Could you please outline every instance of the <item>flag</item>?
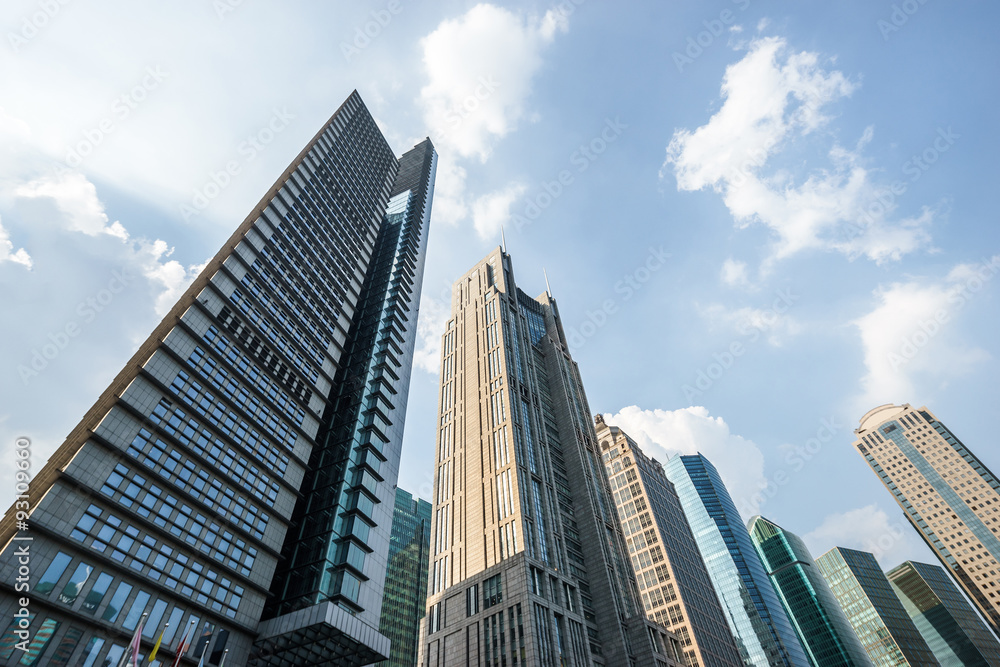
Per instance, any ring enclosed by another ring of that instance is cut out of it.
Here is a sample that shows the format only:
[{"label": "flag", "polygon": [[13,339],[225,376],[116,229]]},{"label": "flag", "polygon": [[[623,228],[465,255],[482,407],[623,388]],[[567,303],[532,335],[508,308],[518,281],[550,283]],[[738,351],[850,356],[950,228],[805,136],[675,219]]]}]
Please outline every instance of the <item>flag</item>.
[{"label": "flag", "polygon": [[172,664],[172,667],[179,667],[181,661],[189,646],[188,640],[191,631],[197,620],[192,619],[187,629],[183,635],[177,648],[175,660]]},{"label": "flag", "polygon": [[155,658],[162,641],[165,632],[169,627],[169,623],[170,622],[166,623],[149,656],[147,661],[150,665]]},{"label": "flag", "polygon": [[118,667],[128,667],[131,661],[133,667],[138,667],[138,653],[141,643],[141,635],[143,627],[143,622],[147,614],[143,613],[128,648],[123,654],[122,658],[118,664]]},{"label": "flag", "polygon": [[130,651],[132,655],[133,667],[139,667],[139,653],[141,649],[141,637],[145,619],[148,614],[144,613],[141,618],[137,627],[130,647]]}]

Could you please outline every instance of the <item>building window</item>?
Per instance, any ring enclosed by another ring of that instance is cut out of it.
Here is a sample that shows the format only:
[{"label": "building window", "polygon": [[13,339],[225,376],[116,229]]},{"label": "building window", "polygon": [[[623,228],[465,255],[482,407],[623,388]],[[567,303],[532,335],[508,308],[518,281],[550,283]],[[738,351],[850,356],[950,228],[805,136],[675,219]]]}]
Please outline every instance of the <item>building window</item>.
[{"label": "building window", "polygon": [[484,583],[483,610],[498,604],[502,601],[502,586],[501,573],[487,579]]},{"label": "building window", "polygon": [[473,616],[479,612],[479,589],[478,584],[474,584],[466,590],[467,616]]}]

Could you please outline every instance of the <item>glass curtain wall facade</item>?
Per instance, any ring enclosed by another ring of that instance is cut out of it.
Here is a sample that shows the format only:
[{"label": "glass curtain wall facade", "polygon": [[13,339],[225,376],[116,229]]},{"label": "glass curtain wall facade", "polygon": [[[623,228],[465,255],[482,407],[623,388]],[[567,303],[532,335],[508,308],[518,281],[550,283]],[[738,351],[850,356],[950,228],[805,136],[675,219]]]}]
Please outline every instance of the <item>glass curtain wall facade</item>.
[{"label": "glass curtain wall facade", "polygon": [[397,489],[389,551],[387,557],[388,566],[379,629],[391,641],[391,653],[388,660],[379,663],[379,667],[415,667],[418,657],[419,623],[425,612],[432,507],[429,502],[414,498],[410,493],[402,489]]},{"label": "glass curtain wall facade", "polygon": [[947,428],[925,406],[917,410],[908,404],[897,406],[889,404],[873,409],[862,418],[854,446],[890,492],[911,524],[987,620],[995,634],[1000,633],[1000,516],[1000,483],[990,470]]},{"label": "glass curtain wall facade", "polygon": [[867,667],[872,664],[839,604],[816,565],[802,539],[759,515],[750,520],[748,529],[762,562],[772,581],[799,636],[800,641],[814,667]]},{"label": "glass curtain wall facade", "polygon": [[909,666],[934,667],[938,662],[905,610],[872,553],[837,547],[817,558],[816,563],[844,611],[858,638],[876,667],[904,667]]},{"label": "glass curtain wall facade", "polygon": [[282,553],[282,563],[271,587],[272,596],[265,608],[257,652],[271,664],[301,665],[335,656],[339,664],[367,664],[388,654],[388,642],[383,642],[381,656],[355,651],[336,639],[320,641],[326,628],[353,628],[376,633],[380,622],[395,495],[413,355],[437,156],[429,139],[402,155],[362,288],[318,444],[314,447]]},{"label": "glass curtain wall facade", "polygon": [[808,664],[806,654],[766,571],[733,501],[714,465],[703,455],[672,456],[665,468],[668,479],[673,483],[714,587],[745,664],[760,667],[791,667]]},{"label": "glass curtain wall facade", "polygon": [[601,414],[595,417],[596,434],[644,608],[648,617],[666,626],[678,636],[684,651],[685,663],[691,667],[721,665],[737,666],[743,663],[676,493],[659,462],[646,456],[633,440],[620,428],[605,423]]},{"label": "glass curtain wall facade", "polygon": [[942,568],[928,564],[908,561],[885,573],[907,612],[942,667],[1000,667],[1000,644]]},{"label": "glass curtain wall facade", "polygon": [[679,655],[676,638],[644,616],[604,473],[578,368],[570,356],[556,303],[548,293],[533,299],[516,286],[510,257],[498,247],[453,284],[451,312],[443,337],[427,613],[421,625],[421,666],[434,667],[461,665],[526,667],[674,665]]},{"label": "glass curtain wall facade", "polygon": [[[228,649],[227,664],[248,664],[263,609],[313,450],[325,434],[335,376],[340,367],[399,164],[355,91],[308,144],[171,309],[30,484],[28,532],[16,524],[13,510],[0,521],[0,581],[14,582],[25,537],[29,535],[33,579],[30,583],[31,650],[17,658],[23,665],[117,665],[145,613],[140,654],[145,657],[163,636],[153,667],[173,664],[184,637],[189,639],[179,664],[218,665]],[[332,644],[379,657],[388,640],[374,632],[361,638],[328,622],[319,633]],[[9,586],[0,590],[0,615],[12,619],[22,596]],[[13,659],[9,627],[0,646],[0,662]],[[390,530],[388,521],[373,532]]]}]

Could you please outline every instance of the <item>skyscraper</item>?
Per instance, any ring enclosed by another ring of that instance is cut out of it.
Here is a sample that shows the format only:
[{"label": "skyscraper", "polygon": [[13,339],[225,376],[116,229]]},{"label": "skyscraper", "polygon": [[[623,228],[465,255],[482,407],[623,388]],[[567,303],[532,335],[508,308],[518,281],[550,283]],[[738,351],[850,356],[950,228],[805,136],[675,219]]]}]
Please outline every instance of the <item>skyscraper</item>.
[{"label": "skyscraper", "polygon": [[701,454],[689,456],[674,456],[668,462],[665,473],[675,488],[714,587],[745,664],[760,667],[796,667],[807,664],[807,657],[733,501],[714,465]]},{"label": "skyscraper", "polygon": [[[351,635],[363,648],[343,647],[344,627],[374,635],[380,624],[398,468],[414,348],[437,153],[427,139],[402,156],[358,300],[358,306],[332,390],[321,436],[314,449],[282,551],[282,564],[274,578],[258,641],[262,665],[288,660],[297,667],[332,651],[342,665],[369,664],[380,656],[363,654],[368,643],[357,634]],[[337,630],[330,640],[320,640],[327,625]],[[388,640],[377,653],[388,657]]]},{"label": "skyscraper", "polygon": [[646,615],[666,626],[679,637],[687,664],[692,667],[722,665],[741,666],[743,662],[677,495],[659,462],[646,456],[634,441],[620,428],[605,423],[600,414],[595,419],[597,437]]},{"label": "skyscraper", "polygon": [[837,547],[817,558],[816,563],[846,615],[863,647],[876,667],[936,666],[937,661],[905,610],[872,553]]},{"label": "skyscraper", "polygon": [[[384,561],[358,558],[356,548],[338,548],[322,590],[311,607],[260,626],[267,635],[266,655],[249,658],[288,528],[296,539],[318,535],[327,524],[319,521],[302,530],[302,505],[323,504],[324,518],[365,548],[386,550],[399,444],[376,404],[364,415],[373,427],[346,451],[331,449],[332,417],[339,405],[345,359],[354,359],[366,309],[387,256],[378,246],[391,235],[387,202],[402,169],[356,91],[317,133],[191,285],[31,482],[28,528],[16,525],[13,510],[0,521],[0,581],[14,582],[21,550],[30,549],[31,572],[28,614],[33,640],[21,664],[117,664],[144,616],[140,653],[147,655],[162,633],[156,662],[170,664],[184,637],[189,639],[186,664],[217,665],[228,649],[227,664],[310,665],[341,657],[339,665],[364,664],[388,655],[388,640],[377,632]],[[374,353],[392,371],[385,394],[393,405],[409,371],[405,342],[415,336],[415,298],[420,294],[416,260],[423,255],[433,173],[433,150],[427,141],[413,150],[431,157],[419,234],[410,234],[392,262],[410,265],[409,278],[393,284],[402,298],[396,316],[383,325],[398,332],[396,343]],[[304,479],[317,480],[324,465],[337,466],[345,481],[314,492],[298,501]],[[0,616],[12,619],[23,602],[9,587],[0,594]],[[4,642],[0,660],[8,660],[16,648]]]},{"label": "skyscraper", "polygon": [[418,658],[419,622],[425,612],[432,507],[429,503],[421,499],[414,499],[411,494],[401,489],[397,489],[391,537],[387,559],[388,565],[379,631],[391,640],[391,653],[388,661],[380,662],[379,667],[414,667]]},{"label": "skyscraper", "polygon": [[886,573],[888,579],[907,612],[942,667],[1000,667],[1000,645],[942,568],[929,564],[907,561]]},{"label": "skyscraper", "polygon": [[867,667],[872,664],[840,606],[801,538],[759,515],[750,519],[748,529],[762,562],[772,581],[799,636],[800,641],[814,667]]},{"label": "skyscraper", "polygon": [[900,506],[906,517],[991,625],[993,633],[1000,633],[1000,540],[997,535],[1000,525],[1000,484],[988,468],[948,429],[925,407],[918,410],[907,404],[900,406],[888,404],[872,409],[862,419],[854,445]]},{"label": "skyscraper", "polygon": [[516,287],[510,256],[498,247],[453,284],[451,312],[442,341],[441,379],[433,506],[431,563],[426,616],[421,627],[421,664],[428,667],[479,665],[521,667],[576,665],[638,666],[675,664],[676,638],[644,616],[602,466],[588,406],[576,364],[570,357],[557,304],[547,291],[535,300]]}]

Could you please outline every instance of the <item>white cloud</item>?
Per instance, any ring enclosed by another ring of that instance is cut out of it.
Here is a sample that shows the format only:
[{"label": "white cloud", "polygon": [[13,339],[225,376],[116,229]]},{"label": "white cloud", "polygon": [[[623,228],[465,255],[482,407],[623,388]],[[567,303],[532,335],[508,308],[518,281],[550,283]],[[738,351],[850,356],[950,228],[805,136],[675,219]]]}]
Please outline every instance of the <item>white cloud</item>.
[{"label": "white cloud", "polygon": [[874,505],[827,515],[821,524],[803,537],[813,557],[818,557],[834,547],[844,547],[873,553],[884,568],[892,567],[902,561],[913,557],[913,552],[919,548],[919,540],[914,538],[912,528],[900,514],[892,518],[883,510]]},{"label": "white cloud", "polygon": [[32,265],[32,260],[30,256],[24,248],[20,248],[15,251],[13,242],[10,239],[9,233],[0,222],[0,263],[7,261],[25,266],[26,268],[31,269]]},{"label": "white cloud", "polygon": [[921,215],[894,222],[887,220],[897,207],[894,201],[874,208],[882,192],[863,165],[861,152],[873,135],[871,128],[866,129],[853,151],[834,144],[828,151],[830,166],[811,170],[803,182],[797,184],[789,173],[778,169],[767,175],[762,172],[770,158],[788,149],[796,140],[817,130],[831,120],[824,110],[830,104],[851,95],[856,86],[839,71],[825,71],[814,53],[789,51],[784,40],[772,37],[752,41],[745,58],[727,68],[720,91],[725,103],[707,123],[693,131],[682,129],[674,132],[661,176],[671,167],[681,191],[710,188],[721,194],[739,228],[762,223],[776,236],[771,255],[764,263],[765,270],[775,261],[809,249],[836,250],[852,258],[864,256],[879,263],[896,259],[930,243],[927,228],[933,220],[933,212],[925,207]]},{"label": "white cloud", "polygon": [[542,64],[541,53],[557,34],[568,30],[568,19],[565,13],[550,9],[541,19],[523,16],[503,8],[488,4],[478,4],[459,18],[446,20],[421,41],[424,64],[429,81],[421,91],[420,100],[426,123],[436,144],[443,150],[465,157],[477,156],[484,162],[491,152],[494,142],[514,130],[525,114],[525,101],[530,93],[532,80]]},{"label": "white cloud", "polygon": [[784,311],[780,312],[774,308],[767,309],[746,307],[731,309],[717,303],[698,307],[699,314],[708,321],[710,328],[731,330],[738,335],[745,336],[755,331],[766,333],[768,342],[777,347],[782,345],[785,341],[801,332],[802,328],[798,321]]},{"label": "white cloud", "polygon": [[988,283],[1000,267],[1000,254],[978,265],[964,264],[954,267],[945,278],[936,281],[916,278],[877,289],[875,293],[877,304],[873,310],[852,323],[859,331],[864,349],[864,361],[867,371],[861,382],[863,390],[858,407],[867,410],[872,406],[892,402],[918,402],[915,396],[919,380],[940,383],[967,373],[989,357],[988,353],[960,339],[952,324],[958,314]]},{"label": "white cloud", "polygon": [[569,13],[562,9],[551,9],[540,18],[523,15],[491,4],[480,3],[458,18],[442,21],[435,30],[421,40],[424,67],[428,82],[421,90],[418,101],[429,134],[443,157],[439,160],[435,191],[435,223],[456,224],[472,213],[477,231],[482,238],[491,238],[499,224],[498,216],[504,215],[512,202],[515,185],[472,200],[465,190],[466,170],[461,161],[474,158],[486,163],[497,142],[516,129],[520,122],[538,122],[538,114],[527,109],[526,103],[531,91],[533,79],[543,64],[542,53],[559,32],[567,32]]},{"label": "white cloud", "polygon": [[[176,260],[165,261],[174,251],[164,240],[131,239],[127,230],[119,221],[109,222],[104,205],[99,198],[95,186],[79,172],[60,170],[11,189],[16,197],[51,199],[61,214],[59,221],[68,231],[81,233],[93,237],[104,235],[115,237],[125,245],[126,263],[137,268],[158,292],[154,299],[154,311],[159,317],[165,315],[207,262],[186,267]],[[27,254],[21,249],[22,260]],[[4,244],[0,235],[0,248]]]},{"label": "white cloud", "polygon": [[450,315],[450,304],[424,293],[421,297],[417,328],[418,339],[414,356],[414,366],[434,375],[438,375],[440,366],[441,338]]},{"label": "white cloud", "polygon": [[50,198],[64,215],[68,230],[95,236],[102,233],[117,237],[124,241],[128,241],[128,234],[118,220],[108,225],[108,218],[98,197],[95,186],[81,173],[64,170],[37,179],[14,189],[14,196],[28,198]]},{"label": "white cloud", "polygon": [[510,219],[510,207],[526,192],[526,185],[514,183],[501,190],[479,197],[472,206],[474,226],[480,238],[485,239],[498,239],[501,226]]},{"label": "white cloud", "polygon": [[765,484],[763,455],[755,443],[731,432],[729,427],[721,417],[711,417],[706,407],[694,406],[677,410],[644,410],[636,406],[621,408],[618,413],[605,415],[605,421],[622,429],[637,442],[646,454],[664,463],[675,454],[691,455],[701,453],[715,464],[738,508],[743,504],[740,500],[751,498]]},{"label": "white cloud", "polygon": [[466,201],[465,185],[466,175],[466,170],[458,164],[452,155],[444,154],[439,158],[435,179],[435,186],[433,207],[434,224],[441,224],[454,225],[465,219],[469,211],[469,206]]},{"label": "white cloud", "polygon": [[720,274],[720,277],[723,283],[728,286],[746,289],[751,287],[747,272],[747,263],[729,258],[724,261]]}]

